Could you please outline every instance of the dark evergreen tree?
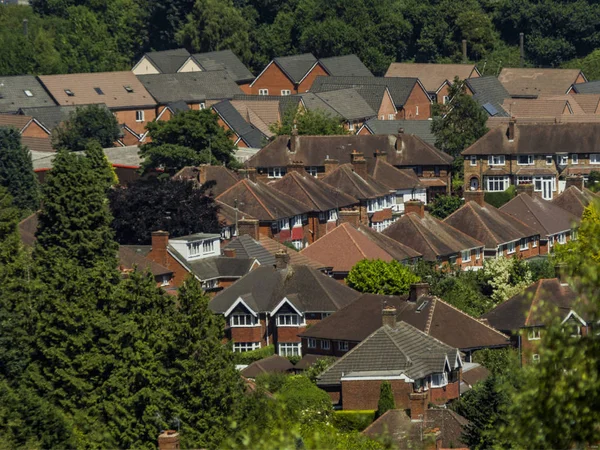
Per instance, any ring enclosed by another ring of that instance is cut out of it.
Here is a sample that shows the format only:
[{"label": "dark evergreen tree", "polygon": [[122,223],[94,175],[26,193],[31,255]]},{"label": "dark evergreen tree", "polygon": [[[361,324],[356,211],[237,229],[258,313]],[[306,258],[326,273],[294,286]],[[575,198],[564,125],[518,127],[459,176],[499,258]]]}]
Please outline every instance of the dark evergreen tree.
[{"label": "dark evergreen tree", "polygon": [[53,143],[54,147],[58,149],[66,149],[72,151],[84,151],[90,141],[97,141],[102,148],[112,147],[119,137],[121,132],[117,119],[109,109],[102,105],[89,105],[82,107],[78,107],[75,112],[71,113],[68,120],[54,130]]},{"label": "dark evergreen tree", "polygon": [[395,403],[391,385],[388,381],[383,381],[380,386],[380,395],[378,403],[378,408],[376,412],[376,418],[380,417],[388,411],[388,410],[395,409]]},{"label": "dark evergreen tree", "polygon": [[0,185],[6,187],[13,198],[14,203],[21,211],[21,217],[30,212],[36,211],[39,207],[40,194],[37,179],[33,169],[31,157],[29,151],[21,145],[21,140],[20,133],[15,128],[6,128],[0,127]]},{"label": "dark evergreen tree", "polygon": [[86,156],[88,159],[92,170],[96,173],[107,190],[118,183],[118,179],[115,171],[112,165],[104,154],[102,146],[97,141],[93,140],[87,143],[85,151]]}]

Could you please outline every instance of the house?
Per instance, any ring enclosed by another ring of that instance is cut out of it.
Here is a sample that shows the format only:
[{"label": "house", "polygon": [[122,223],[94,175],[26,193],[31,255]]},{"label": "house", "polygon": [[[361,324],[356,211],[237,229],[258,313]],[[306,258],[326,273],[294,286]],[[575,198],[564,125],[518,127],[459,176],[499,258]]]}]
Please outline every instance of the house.
[{"label": "house", "polygon": [[507,126],[500,126],[492,129],[468,148],[461,153],[464,157],[465,190],[478,190],[481,186],[485,192],[496,192],[505,191],[511,185],[534,185],[534,192],[541,194],[542,198],[550,200],[561,192],[566,184],[566,178],[573,176],[587,177],[591,171],[596,170],[600,162],[600,156],[594,144],[600,139],[600,123],[521,123],[511,119]]},{"label": "house", "polygon": [[540,242],[539,249],[539,254],[547,254],[551,252],[555,243],[564,244],[572,239],[576,239],[576,228],[580,221],[580,217],[576,216],[554,204],[539,197],[533,196],[530,194],[524,193],[518,195],[500,208],[501,212],[509,214],[523,222],[536,231],[539,235]]},{"label": "house", "polygon": [[53,99],[46,91],[41,83],[35,76],[29,75],[23,75],[21,76],[0,76],[0,113],[15,113],[21,108],[38,107],[54,105],[56,104]]},{"label": "house", "polygon": [[78,106],[64,106],[53,105],[49,106],[20,108],[17,114],[34,118],[46,132],[49,136],[60,125],[67,120],[68,120],[71,115],[76,112]]},{"label": "house", "polygon": [[571,90],[573,85],[587,82],[585,75],[578,69],[535,68],[503,68],[498,76],[499,80],[512,97],[517,98],[535,98],[543,96],[567,94]]},{"label": "house", "polygon": [[582,115],[587,114],[579,105],[573,96],[569,95],[546,97],[533,99],[513,98],[506,99],[503,104],[503,108],[509,112],[510,117],[517,119],[523,118],[554,117],[559,117],[563,115]]},{"label": "house", "polygon": [[508,112],[502,107],[505,100],[510,98],[510,95],[501,82],[495,76],[482,76],[480,77],[470,78],[465,80],[466,88],[466,92],[474,97],[472,98],[482,107],[489,117],[509,117]]},{"label": "house", "polygon": [[232,104],[229,100],[224,100],[212,106],[212,110],[219,116],[219,125],[225,129],[232,132],[231,138],[237,147],[246,148],[260,148],[264,146],[268,140],[268,136],[259,129],[244,119],[238,110]]},{"label": "house", "polygon": [[481,75],[475,64],[443,64],[421,63],[391,63],[384,77],[395,77],[418,78],[423,85],[434,102],[445,104],[448,100],[449,86],[454,82],[455,76],[462,80],[480,77]]},{"label": "house", "polygon": [[480,269],[483,264],[483,254],[484,244],[450,225],[437,219],[430,215],[425,213],[423,203],[418,201],[412,201],[405,204],[405,214],[382,232],[387,236],[403,244],[412,248],[423,255],[423,260],[438,264],[439,269],[449,265],[455,265],[463,270]]},{"label": "house", "polygon": [[[380,323],[378,328],[328,368],[317,379],[317,385],[329,394],[333,403],[345,410],[370,410],[377,409],[381,383],[388,380],[391,385],[396,407],[403,409],[411,408],[413,415],[418,415],[429,403],[441,405],[459,397],[462,360],[458,349],[445,344],[403,321],[396,322],[396,309],[390,305],[382,309]],[[416,399],[422,406],[421,410],[415,410],[413,403]]]},{"label": "house", "polygon": [[212,186],[206,191],[210,195],[216,197],[237,183],[240,179],[236,173],[224,167],[226,166],[202,164],[198,166],[189,166],[185,167],[175,174],[172,178],[179,179],[183,179],[192,180],[196,182],[198,186],[208,183]]},{"label": "house", "polygon": [[355,300],[360,294],[318,271],[307,266],[289,265],[289,254],[283,250],[275,254],[276,262],[274,266],[259,266],[232,285],[215,296],[209,304],[211,311],[224,316],[226,325],[225,332],[227,339],[233,341],[233,352],[247,351],[273,344],[278,355],[283,356],[302,356],[301,343],[298,334],[305,330],[308,325],[313,325],[334,312]]},{"label": "house", "polygon": [[58,106],[79,106],[91,104],[105,104],[115,115],[119,123],[123,125],[124,131],[132,136],[134,141],[139,140],[146,130],[146,125],[156,119],[157,113],[155,100],[132,72],[123,72],[95,73],[87,73],[39,76],[38,78]]},{"label": "house", "polygon": [[482,316],[490,325],[510,335],[513,345],[519,350],[522,364],[526,364],[539,361],[539,355],[536,350],[543,335],[548,316],[561,319],[562,323],[570,326],[573,335],[584,335],[590,332],[591,320],[586,314],[586,309],[579,304],[580,300],[577,294],[566,282],[561,269],[557,270],[559,278],[541,279],[532,284],[522,292],[510,298]]},{"label": "house", "polygon": [[172,271],[152,260],[146,257],[153,247],[145,245],[120,245],[118,254],[119,262],[119,269],[122,274],[126,275],[135,270],[142,272],[149,271],[155,279],[157,286],[165,289],[169,289],[173,275]]},{"label": "house", "polygon": [[295,95],[286,96],[264,95],[235,95],[231,103],[238,111],[246,121],[256,127],[264,134],[270,138],[274,136],[269,127],[274,126],[282,121],[286,113],[296,112],[300,105],[300,97]]},{"label": "house", "polygon": [[29,116],[12,114],[0,114],[0,127],[12,127],[18,130],[22,137],[50,139],[50,133],[43,126],[40,122],[33,117]]},{"label": "house", "polygon": [[[220,201],[216,200],[215,203],[218,208],[217,216],[221,229],[221,235],[222,243],[226,244],[239,235],[238,231],[240,227],[243,229],[243,233],[248,233],[249,227],[253,230],[253,224],[258,222],[255,218],[237,207],[228,205]],[[256,233],[258,233],[258,225],[256,225]]]},{"label": "house", "polygon": [[325,69],[330,76],[373,76],[369,70],[355,54],[339,56],[318,59],[319,62]]},{"label": "house", "polygon": [[571,90],[566,93],[573,94],[600,94],[600,80],[595,80],[597,81],[592,81],[580,82],[576,84],[573,84]]},{"label": "house", "polygon": [[301,253],[332,268],[330,273],[334,279],[344,281],[353,266],[365,259],[380,259],[387,262],[394,260],[407,264],[411,264],[417,261],[421,255],[416,251],[400,243],[361,224],[355,226],[349,223],[345,222],[301,251]]},{"label": "house", "polygon": [[431,129],[432,121],[398,120],[391,120],[371,119],[366,122],[363,125],[357,132],[358,135],[393,135],[398,133],[398,130],[403,129],[405,134],[410,135],[415,135],[428,144],[435,147],[436,138]]},{"label": "house", "polygon": [[581,179],[579,186],[575,185],[568,185],[565,190],[551,201],[551,203],[563,209],[577,217],[581,218],[585,208],[589,205],[589,203],[598,198],[598,196],[590,190],[583,187],[583,180]]},{"label": "house", "polygon": [[[379,87],[386,87],[392,99],[395,110],[395,119],[426,120],[431,118],[431,100],[425,88],[417,78],[401,78],[342,76],[320,76],[315,79],[310,91],[316,93],[350,88],[354,88],[359,91]],[[390,116],[394,111],[390,108],[385,109],[384,99],[382,99],[381,107],[378,111],[378,118],[382,116],[390,121]]]},{"label": "house", "polygon": [[496,258],[500,256],[508,257],[513,256],[520,258],[530,258],[540,255],[540,232],[526,224],[524,218],[520,216],[515,216],[498,209],[484,201],[484,191],[465,191],[465,204],[443,221],[484,244],[484,258]]},{"label": "house", "polygon": [[278,355],[273,355],[254,362],[250,364],[245,368],[241,370],[240,374],[245,378],[254,379],[261,375],[275,373],[289,373],[294,370],[294,366],[289,359]]},{"label": "house", "polygon": [[357,346],[382,325],[382,310],[385,306],[396,309],[396,320],[412,325],[424,333],[452,347],[456,347],[464,354],[463,360],[470,363],[474,352],[487,348],[502,348],[510,345],[508,337],[492,327],[465,313],[430,293],[428,283],[418,283],[411,286],[409,294],[400,296],[364,294],[352,303],[300,334],[303,346],[303,354],[342,357],[348,350]]},{"label": "house", "polygon": [[234,81],[239,85],[246,85],[254,79],[254,75],[250,71],[234,53],[230,50],[222,50],[216,51],[192,54],[194,61],[205,71],[225,70]]}]

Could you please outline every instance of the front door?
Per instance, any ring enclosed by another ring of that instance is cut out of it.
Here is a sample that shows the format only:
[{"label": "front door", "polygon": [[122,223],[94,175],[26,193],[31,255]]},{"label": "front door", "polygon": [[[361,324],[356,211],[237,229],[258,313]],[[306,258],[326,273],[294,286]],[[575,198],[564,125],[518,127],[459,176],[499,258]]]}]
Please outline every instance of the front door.
[{"label": "front door", "polygon": [[552,198],[552,179],[550,178],[546,178],[542,179],[542,198],[546,200],[551,200]]},{"label": "front door", "polygon": [[470,180],[470,190],[473,191],[477,191],[479,188],[479,181],[476,177],[472,177]]}]

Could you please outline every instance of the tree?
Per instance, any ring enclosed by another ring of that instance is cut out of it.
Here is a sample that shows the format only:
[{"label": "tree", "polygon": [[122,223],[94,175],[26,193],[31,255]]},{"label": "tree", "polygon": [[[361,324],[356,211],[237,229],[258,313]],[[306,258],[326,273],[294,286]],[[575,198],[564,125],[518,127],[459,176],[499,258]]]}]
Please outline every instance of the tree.
[{"label": "tree", "polygon": [[192,180],[183,180],[150,178],[146,180],[141,179],[131,183],[126,187],[119,187],[109,192],[110,207],[114,216],[113,226],[116,234],[117,241],[123,244],[146,244],[150,242],[152,232],[159,230],[167,231],[173,236],[183,236],[199,232],[218,233],[220,229],[217,214],[217,207],[213,199],[205,193],[210,189],[209,183],[197,188]]},{"label": "tree", "polygon": [[288,376],[279,392],[279,397],[287,408],[288,412],[296,421],[307,424],[316,421],[325,421],[331,416],[332,412],[331,400],[326,392],[317,387],[311,380],[304,376],[300,375]]},{"label": "tree", "polygon": [[350,271],[346,279],[349,286],[361,292],[388,295],[400,295],[408,293],[411,284],[416,283],[420,280],[408,267],[395,260],[388,262],[383,261],[379,259],[373,260],[367,260],[366,259],[357,263]]},{"label": "tree", "polygon": [[380,386],[380,396],[378,402],[378,408],[376,412],[376,419],[380,417],[384,414],[389,410],[395,409],[395,403],[391,384],[387,381],[383,381]]},{"label": "tree", "polygon": [[449,89],[448,95],[449,101],[445,104],[437,103],[433,105],[432,112],[433,119],[432,126],[432,131],[436,138],[436,147],[455,157],[459,156],[462,151],[482,136],[488,131],[486,126],[487,116],[481,107],[471,96],[467,95],[465,82],[455,78]]},{"label": "tree", "polygon": [[31,157],[29,151],[21,145],[21,139],[20,134],[15,128],[0,128],[0,185],[5,187],[12,197],[15,205],[20,211],[22,217],[38,209],[40,200],[39,186],[33,169]]},{"label": "tree", "polygon": [[96,140],[92,140],[87,143],[85,150],[85,154],[90,164],[91,170],[96,173],[101,183],[103,183],[106,190],[107,190],[118,183],[118,178],[114,169],[114,168],[106,156],[101,145]]},{"label": "tree", "polygon": [[515,295],[523,290],[532,283],[531,273],[527,264],[522,259],[515,257],[510,258],[499,258],[486,260],[483,269],[484,274],[487,280],[487,284],[493,289],[491,296],[492,301],[496,304],[500,303]]},{"label": "tree", "polygon": [[225,131],[218,123],[218,116],[209,110],[189,110],[175,114],[169,121],[159,121],[151,122],[147,126],[151,142],[143,145],[140,150],[140,154],[144,159],[142,166],[146,171],[161,167],[165,172],[173,174],[185,166],[196,165],[203,163],[224,164],[230,167],[236,167],[237,164],[234,157],[235,146],[230,137],[233,133],[229,130]]},{"label": "tree", "polygon": [[277,136],[282,135],[290,135],[295,125],[299,135],[341,135],[350,134],[343,128],[343,120],[338,117],[332,117],[319,109],[313,110],[297,109],[295,106],[285,111],[282,121],[272,124],[270,127],[271,132]]},{"label": "tree", "polygon": [[441,220],[445,219],[447,217],[462,206],[462,200],[459,196],[445,195],[439,195],[430,203],[428,208],[431,215]]},{"label": "tree", "polygon": [[103,148],[112,147],[119,137],[121,133],[117,119],[110,110],[103,106],[99,105],[90,105],[79,107],[69,115],[69,119],[55,129],[53,139],[53,146],[59,149],[63,148],[72,151],[81,151],[86,149],[91,141],[95,141]]},{"label": "tree", "polygon": [[591,171],[590,173],[585,187],[589,189],[594,192],[598,192],[600,189],[600,171]]}]

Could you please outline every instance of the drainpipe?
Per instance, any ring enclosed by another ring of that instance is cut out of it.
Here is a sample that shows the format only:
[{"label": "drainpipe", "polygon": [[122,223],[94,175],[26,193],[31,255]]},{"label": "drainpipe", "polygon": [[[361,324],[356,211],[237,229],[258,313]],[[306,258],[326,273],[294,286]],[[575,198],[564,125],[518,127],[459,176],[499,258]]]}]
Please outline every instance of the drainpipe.
[{"label": "drainpipe", "polygon": [[265,314],[266,320],[266,341],[267,347],[269,344],[269,314],[267,313]]}]

